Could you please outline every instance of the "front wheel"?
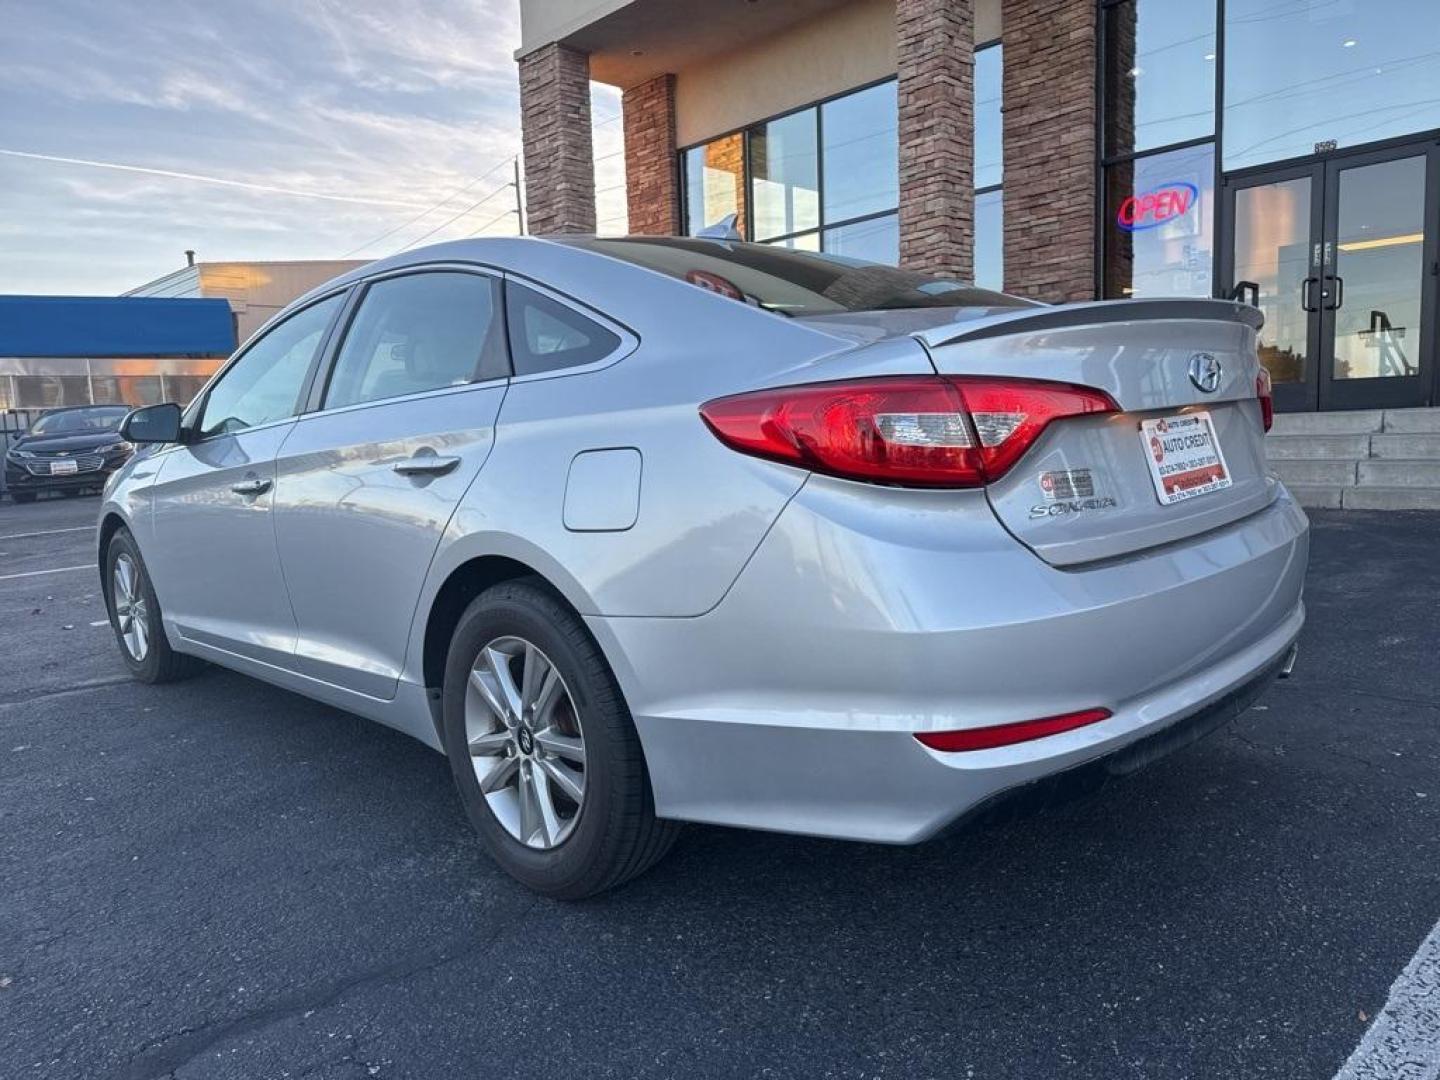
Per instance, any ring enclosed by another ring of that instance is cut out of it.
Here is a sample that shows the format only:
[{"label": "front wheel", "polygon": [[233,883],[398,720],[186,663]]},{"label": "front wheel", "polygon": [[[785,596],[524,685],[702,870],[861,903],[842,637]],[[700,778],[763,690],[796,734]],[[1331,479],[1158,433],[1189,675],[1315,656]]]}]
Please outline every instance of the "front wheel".
[{"label": "front wheel", "polygon": [[112,537],[106,550],[103,568],[107,609],[123,659],[132,676],[139,681],[153,684],[174,681],[192,674],[200,665],[200,660],[171,650],[162,624],[160,608],[138,547],[128,529],[121,527]]},{"label": "front wheel", "polygon": [[681,827],[656,818],[643,753],[629,713],[608,664],[578,617],[540,583],[521,579],[494,586],[472,602],[460,619],[448,653],[443,698],[444,735],[447,754],[467,814],[501,868],[535,891],[560,899],[579,899],[610,889],[647,870],[669,850]]}]

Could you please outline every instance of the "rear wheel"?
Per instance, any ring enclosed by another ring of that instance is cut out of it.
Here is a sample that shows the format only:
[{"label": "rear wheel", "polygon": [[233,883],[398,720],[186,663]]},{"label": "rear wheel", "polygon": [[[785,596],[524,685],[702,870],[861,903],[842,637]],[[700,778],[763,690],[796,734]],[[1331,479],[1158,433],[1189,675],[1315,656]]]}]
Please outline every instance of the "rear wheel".
[{"label": "rear wheel", "polygon": [[198,659],[171,650],[162,624],[160,608],[138,547],[129,531],[122,527],[112,537],[106,551],[104,565],[105,596],[110,620],[124,661],[132,676],[139,681],[153,684],[178,680],[194,673],[202,665]]},{"label": "rear wheel", "polygon": [[460,619],[448,653],[443,700],[445,746],[466,812],[500,867],[534,890],[559,899],[579,899],[612,888],[648,869],[668,851],[679,832],[679,824],[657,820],[642,751],[630,716],[611,671],[580,620],[541,583],[525,579],[495,585],[472,602]]}]

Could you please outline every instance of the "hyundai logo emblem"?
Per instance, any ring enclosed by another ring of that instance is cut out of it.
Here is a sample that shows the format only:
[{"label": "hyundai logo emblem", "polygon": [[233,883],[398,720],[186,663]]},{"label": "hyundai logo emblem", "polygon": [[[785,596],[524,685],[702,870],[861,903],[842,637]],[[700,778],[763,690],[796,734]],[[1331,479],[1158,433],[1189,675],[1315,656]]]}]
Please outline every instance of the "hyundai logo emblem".
[{"label": "hyundai logo emblem", "polygon": [[1204,352],[1198,352],[1191,355],[1188,369],[1189,377],[1194,386],[1204,393],[1214,393],[1219,387],[1222,375],[1222,367],[1217,358],[1212,354]]}]

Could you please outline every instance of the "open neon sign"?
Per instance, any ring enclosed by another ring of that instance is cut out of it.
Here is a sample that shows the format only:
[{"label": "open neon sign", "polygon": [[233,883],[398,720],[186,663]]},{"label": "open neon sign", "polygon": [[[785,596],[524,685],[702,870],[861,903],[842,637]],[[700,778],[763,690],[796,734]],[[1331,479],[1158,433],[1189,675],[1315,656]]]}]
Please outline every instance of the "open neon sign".
[{"label": "open neon sign", "polygon": [[1183,216],[1191,210],[1200,197],[1197,185],[1187,182],[1170,182],[1128,197],[1120,205],[1116,218],[1117,227],[1130,232],[1141,231],[1158,227]]}]

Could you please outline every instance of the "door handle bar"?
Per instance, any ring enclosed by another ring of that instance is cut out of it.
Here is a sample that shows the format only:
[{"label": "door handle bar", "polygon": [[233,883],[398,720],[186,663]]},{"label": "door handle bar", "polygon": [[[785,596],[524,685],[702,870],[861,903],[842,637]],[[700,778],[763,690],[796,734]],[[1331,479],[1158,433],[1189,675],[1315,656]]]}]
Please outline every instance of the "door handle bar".
[{"label": "door handle bar", "polygon": [[1318,310],[1313,301],[1313,287],[1319,283],[1319,278],[1313,276],[1305,278],[1302,285],[1301,308],[1306,312],[1312,313]]},{"label": "door handle bar", "polygon": [[1344,282],[1343,277],[1336,275],[1331,275],[1329,279],[1334,283],[1334,293],[1333,302],[1328,305],[1328,310],[1337,310],[1343,305],[1344,299]]},{"label": "door handle bar", "polygon": [[245,480],[232,485],[231,489],[234,493],[245,496],[256,496],[264,493],[271,487],[272,481],[267,478],[256,478]]},{"label": "door handle bar", "polygon": [[392,465],[393,471],[403,476],[435,476],[447,474],[459,465],[461,458],[452,456],[418,455]]}]

